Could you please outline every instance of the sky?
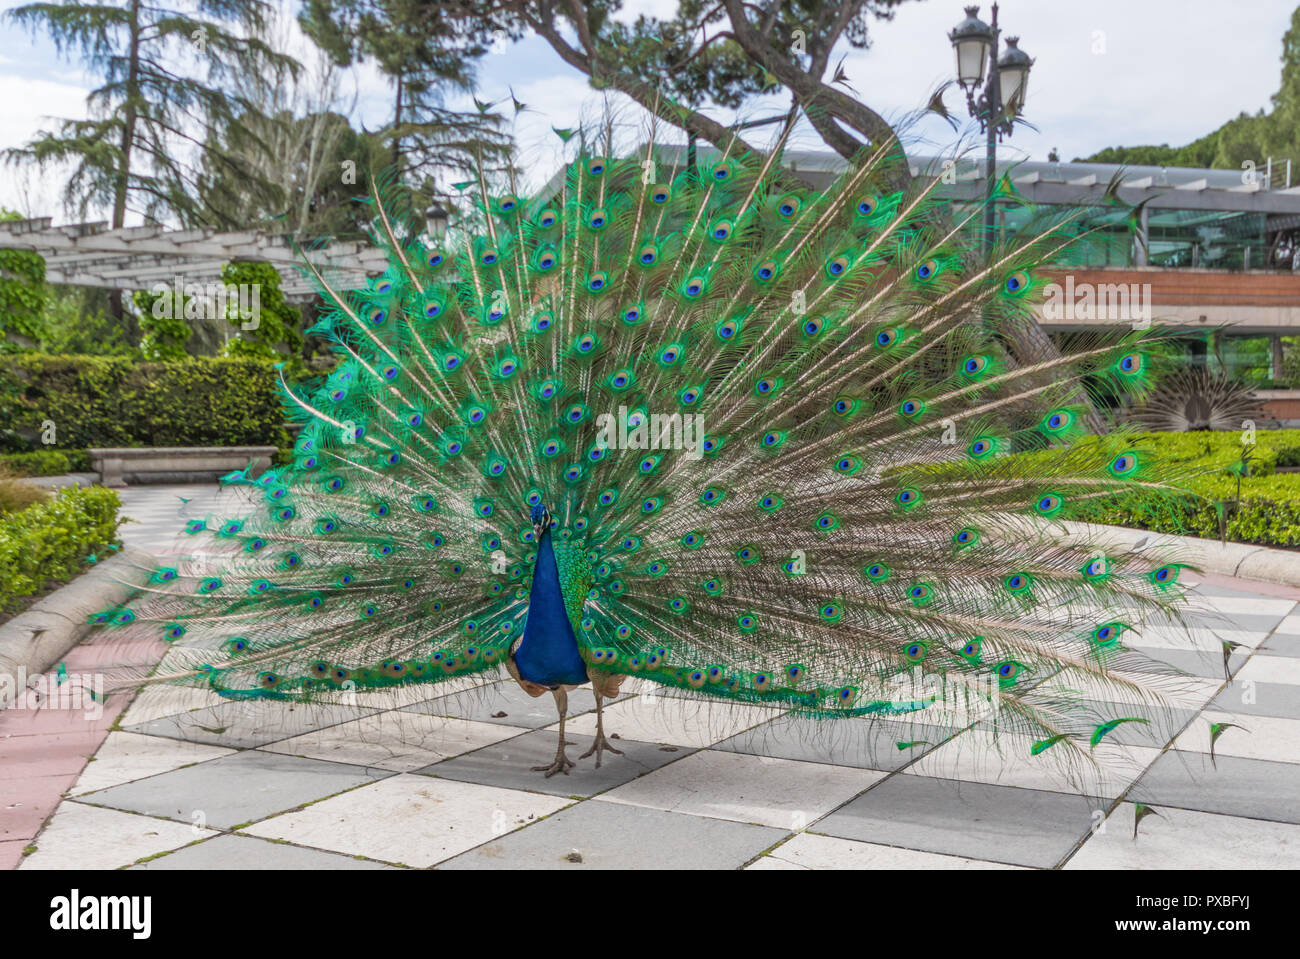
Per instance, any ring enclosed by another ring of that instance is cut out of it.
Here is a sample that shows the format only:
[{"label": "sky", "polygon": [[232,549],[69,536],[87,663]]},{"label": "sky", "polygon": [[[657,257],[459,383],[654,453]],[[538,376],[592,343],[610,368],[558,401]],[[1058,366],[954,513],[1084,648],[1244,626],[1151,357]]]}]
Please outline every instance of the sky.
[{"label": "sky", "polygon": [[[1003,0],[998,11],[1004,35],[1019,36],[1021,48],[1036,59],[1030,77],[1025,117],[1036,129],[1021,128],[1000,148],[1007,157],[1042,159],[1055,147],[1066,161],[1108,146],[1147,143],[1181,145],[1206,134],[1239,113],[1266,109],[1279,84],[1281,42],[1297,0],[1064,0]],[[897,10],[893,21],[872,24],[872,47],[864,51],[845,50],[844,69],[860,98],[888,120],[900,120],[923,107],[936,87],[952,78],[954,64],[947,32],[964,17],[961,0],[912,0]],[[536,36],[486,55],[479,67],[477,98],[497,102],[512,92],[531,109],[516,120],[515,133],[534,181],[545,179],[563,160],[562,147],[550,129],[592,120],[604,107],[603,97]],[[50,39],[0,21],[0,149],[22,145],[54,118],[84,118],[86,93],[97,84],[77,60],[60,57]],[[61,174],[1,166],[0,206],[69,222],[60,200]],[[340,105],[372,130],[391,113],[391,87],[367,64],[345,72],[340,81]],[[911,128],[914,153],[939,153],[979,133],[969,121],[956,133],[934,116]],[[293,24],[294,0],[278,0],[284,17],[276,34],[299,59],[310,59],[313,49]],[[785,109],[789,101],[780,95],[755,99],[742,110],[743,118],[764,117]],[[622,17],[670,12],[676,5],[668,0],[625,0]],[[966,121],[964,97],[954,87],[945,95],[948,109]],[[804,130],[794,146],[823,149],[816,136]],[[706,108],[709,114],[727,123],[737,118],[731,110]],[[468,96],[449,98],[449,106],[469,106]],[[0,0],[0,11],[22,5],[14,0]],[[989,4],[983,5],[980,16],[989,20]],[[625,103],[612,105],[632,117]]]}]

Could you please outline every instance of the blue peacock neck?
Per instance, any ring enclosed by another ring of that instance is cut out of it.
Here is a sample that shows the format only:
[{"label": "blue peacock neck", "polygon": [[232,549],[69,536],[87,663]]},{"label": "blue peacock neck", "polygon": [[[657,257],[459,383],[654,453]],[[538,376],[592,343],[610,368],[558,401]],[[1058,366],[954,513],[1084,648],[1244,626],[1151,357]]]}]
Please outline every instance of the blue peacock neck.
[{"label": "blue peacock neck", "polygon": [[566,585],[571,595],[580,587],[585,597],[586,587],[572,580],[572,575],[562,578],[551,533],[548,528],[542,534],[529,597],[529,606],[522,640],[514,655],[515,664],[523,678],[543,686],[576,685],[587,682],[586,664],[581,657],[566,601]]}]

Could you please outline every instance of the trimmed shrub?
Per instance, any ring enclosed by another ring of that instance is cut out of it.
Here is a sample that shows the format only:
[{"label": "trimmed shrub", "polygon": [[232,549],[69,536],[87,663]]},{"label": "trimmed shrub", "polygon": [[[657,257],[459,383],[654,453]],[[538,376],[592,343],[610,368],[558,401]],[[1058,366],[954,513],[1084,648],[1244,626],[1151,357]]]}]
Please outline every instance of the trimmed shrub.
[{"label": "trimmed shrub", "polygon": [[15,513],[0,516],[0,611],[11,609],[23,598],[37,594],[49,586],[70,579],[82,571],[87,557],[116,543],[120,502],[114,491],[100,487],[63,489],[54,497]]},{"label": "trimmed shrub", "polygon": [[63,452],[98,447],[288,445],[276,370],[264,361],[240,358],[193,358],[185,361],[137,363],[120,357],[24,355],[0,358],[0,366],[8,370],[21,391],[6,404],[14,415],[14,430],[30,448],[36,448],[49,423],[53,424],[57,447]]},{"label": "trimmed shrub", "polygon": [[62,452],[55,450],[39,450],[35,452],[0,455],[0,475],[6,474],[17,477],[56,476],[71,472],[70,458]]}]

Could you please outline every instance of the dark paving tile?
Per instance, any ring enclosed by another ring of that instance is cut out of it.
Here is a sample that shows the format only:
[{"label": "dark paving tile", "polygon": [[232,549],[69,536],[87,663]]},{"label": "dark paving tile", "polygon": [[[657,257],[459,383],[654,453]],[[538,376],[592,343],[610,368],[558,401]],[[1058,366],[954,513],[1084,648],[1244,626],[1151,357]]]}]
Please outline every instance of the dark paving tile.
[{"label": "dark paving tile", "polygon": [[[492,841],[438,865],[439,869],[736,869],[791,833],[780,829],[593,800],[571,806],[535,824]],[[568,859],[576,851],[582,862]]]},{"label": "dark paving tile", "polygon": [[1300,685],[1277,683],[1234,681],[1222,690],[1206,709],[1241,714],[1300,719]]},{"label": "dark paving tile", "polygon": [[[853,719],[820,721],[802,717],[784,716],[718,743],[711,748],[768,757],[889,771],[900,768],[941,743],[957,730],[952,727],[888,720]],[[899,747],[900,743],[926,743],[922,745]]]},{"label": "dark paving tile", "polygon": [[[1222,654],[1218,652],[1207,652],[1191,649],[1174,649],[1150,647],[1134,647],[1135,651],[1142,653],[1159,663],[1172,666],[1191,676],[1224,679],[1224,667]],[[1229,674],[1234,675],[1245,663],[1249,657],[1250,649],[1242,651],[1236,651],[1229,657]]]},{"label": "dark paving tile", "polygon": [[154,871],[177,870],[370,870],[395,868],[387,864],[240,835],[223,835],[134,866],[129,869]]},{"label": "dark paving tile", "polygon": [[624,756],[603,753],[600,770],[595,768],[595,756],[578,759],[594,742],[593,737],[567,732],[565,740],[573,744],[567,748],[567,756],[577,764],[567,774],[558,774],[548,778],[531,767],[552,763],[556,751],[557,737],[555,730],[536,730],[515,738],[428,766],[415,772],[473,783],[566,796],[590,796],[618,786],[695,751],[688,747],[673,747],[669,752],[657,744],[625,740],[612,741],[615,747],[624,751]]},{"label": "dark paving tile", "polygon": [[1257,650],[1259,654],[1278,656],[1285,656],[1295,658],[1300,658],[1300,635],[1282,634],[1273,634],[1266,639]]},{"label": "dark paving tile", "polygon": [[834,813],[811,826],[812,832],[936,853],[1036,867],[1054,867],[1089,830],[1096,818],[1093,810],[1104,808],[1099,801],[1068,794],[933,778],[902,773],[890,777]]},{"label": "dark paving tile", "polygon": [[127,731],[237,748],[249,748],[264,745],[379,712],[374,708],[328,704],[293,704],[263,700],[226,703],[126,727]]},{"label": "dark paving tile", "polygon": [[[404,707],[406,711],[533,728],[540,728],[558,721],[554,697],[548,694],[540,697],[530,697],[514,681],[494,684],[441,697]],[[569,691],[567,715],[571,717],[595,710],[594,694],[586,687]],[[606,705],[627,698],[621,695],[618,700],[605,700]],[[506,716],[496,716],[503,711]]]},{"label": "dark paving tile", "polygon": [[1300,764],[1282,763],[1220,755],[1213,765],[1207,753],[1171,750],[1159,758],[1144,774],[1126,798],[1156,806],[1169,806],[1244,817],[1300,824]]},{"label": "dark paving tile", "polygon": [[219,828],[232,828],[393,774],[355,766],[255,751],[247,751],[80,796],[80,801],[171,819],[196,822],[196,812],[203,815],[198,824]]},{"label": "dark paving tile", "polygon": [[1281,615],[1262,615],[1215,612],[1197,612],[1187,615],[1186,622],[1193,627],[1215,630],[1232,630],[1262,632],[1271,632],[1285,617]]}]

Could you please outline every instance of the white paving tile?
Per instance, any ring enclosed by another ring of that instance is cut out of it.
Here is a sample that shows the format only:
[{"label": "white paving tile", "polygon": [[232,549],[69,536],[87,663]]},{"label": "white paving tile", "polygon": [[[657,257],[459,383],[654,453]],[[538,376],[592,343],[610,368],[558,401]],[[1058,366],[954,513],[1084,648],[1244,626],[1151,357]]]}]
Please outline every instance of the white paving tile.
[{"label": "white paving tile", "polygon": [[142,688],[120,721],[121,727],[146,723],[158,719],[228,702],[211,690],[187,687],[158,685]]},{"label": "white paving tile", "polygon": [[1279,762],[1300,763],[1300,720],[1253,715],[1238,715],[1222,712],[1208,711],[1196,717],[1188,728],[1175,740],[1174,749],[1206,753],[1210,753],[1210,728],[1212,723],[1229,723],[1237,727],[1223,730],[1214,746],[1215,756],[1229,756]]},{"label": "white paving tile", "polygon": [[36,838],[37,851],[25,858],[19,868],[90,870],[113,869],[130,864],[141,858],[178,848],[200,839],[217,834],[214,830],[68,801],[60,805],[43,832]]},{"label": "white paving tile", "polygon": [[1283,619],[1274,631],[1279,634],[1294,635],[1300,635],[1300,615],[1289,615]]},{"label": "white paving tile", "polygon": [[804,832],[797,835],[747,867],[752,870],[792,869],[845,870],[878,869],[922,869],[926,870],[969,869],[1005,870],[1023,868],[1017,866],[888,846]]},{"label": "white paving tile", "polygon": [[1252,680],[1256,682],[1300,685],[1300,659],[1283,656],[1260,655],[1251,657],[1234,677],[1234,681]]},{"label": "white paving tile", "polygon": [[410,772],[439,761],[530,731],[521,727],[434,716],[411,712],[389,711],[318,730],[262,747],[267,751],[401,772]]},{"label": "white paving tile", "polygon": [[663,810],[765,825],[797,832],[886,776],[885,772],[708,750],[686,757],[610,791],[596,800],[644,806]]},{"label": "white paving tile", "polygon": [[292,812],[257,823],[240,831],[248,834],[410,866],[428,867],[521,827],[571,804],[570,799],[422,776],[399,774]]},{"label": "white paving tile", "polygon": [[[697,747],[707,747],[781,714],[780,710],[760,706],[688,699],[660,695],[650,696],[641,695],[609,706],[604,710],[604,726],[606,733],[616,733],[623,739]],[[566,730],[586,735],[595,735],[596,717],[594,711],[566,722]]]},{"label": "white paving tile", "polygon": [[163,773],[188,765],[230,754],[236,750],[214,746],[122,731],[110,732],[91,761],[87,764],[70,794],[78,795]]},{"label": "white paving tile", "polygon": [[1296,604],[1294,600],[1253,595],[1249,596],[1224,596],[1208,595],[1196,593],[1189,596],[1185,608],[1189,610],[1197,610],[1228,614],[1283,617],[1292,612]]},{"label": "white paving tile", "polygon": [[1036,756],[1031,754],[1033,739],[1026,735],[1003,733],[996,736],[984,730],[970,730],[927,754],[903,770],[904,775],[916,775],[1109,798],[1120,796],[1138,776],[1158,758],[1160,750],[1153,747],[1123,745],[1105,741],[1089,752],[1096,765],[1066,762],[1071,754],[1063,752],[1052,754],[1068,744],[1061,743]]},{"label": "white paving tile", "polygon": [[1065,865],[1066,869],[1186,870],[1229,869],[1300,869],[1300,825],[1273,822],[1170,808],[1158,808],[1158,814],[1142,819],[1136,840],[1133,835],[1134,804],[1123,802]]}]

